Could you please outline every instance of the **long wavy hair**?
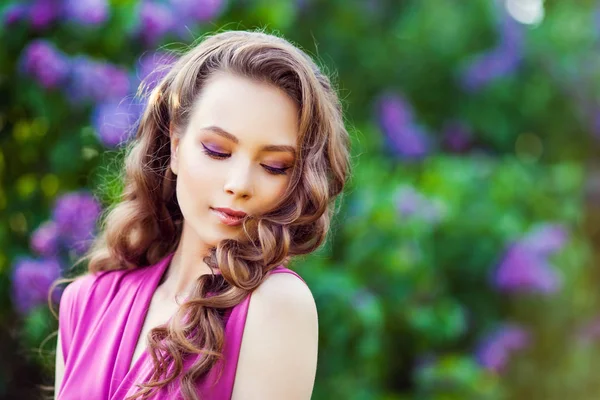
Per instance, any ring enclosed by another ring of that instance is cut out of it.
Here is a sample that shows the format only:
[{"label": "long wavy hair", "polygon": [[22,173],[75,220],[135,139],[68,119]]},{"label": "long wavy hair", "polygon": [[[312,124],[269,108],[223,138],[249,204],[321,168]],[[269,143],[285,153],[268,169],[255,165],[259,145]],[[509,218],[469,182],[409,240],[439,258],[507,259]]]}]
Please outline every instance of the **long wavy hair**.
[{"label": "long wavy hair", "polygon": [[[344,188],[350,169],[349,136],[345,127],[341,102],[330,80],[307,54],[281,37],[257,31],[227,31],[207,36],[178,58],[152,90],[147,91],[147,102],[134,139],[127,147],[124,170],[124,188],[121,199],[105,214],[99,234],[85,258],[90,272],[137,268],[155,263],[175,250],[181,237],[183,218],[176,197],[176,178],[170,168],[170,132],[184,132],[189,121],[191,108],[210,76],[216,72],[227,72],[270,84],[283,90],[299,107],[299,154],[285,194],[275,208],[265,214],[253,216],[243,221],[244,240],[225,239],[219,242],[204,260],[211,268],[220,270],[220,274],[206,274],[197,279],[192,295],[180,307],[169,323],[152,329],[147,338],[154,367],[151,379],[139,385],[139,390],[128,399],[145,399],[177,378],[181,378],[181,392],[185,399],[200,399],[193,383],[207,374],[221,357],[224,341],[223,312],[238,304],[263,282],[270,270],[287,262],[293,256],[307,254],[319,248],[324,241],[336,209],[335,200]],[[183,367],[183,359],[189,355],[202,355],[186,372]]]}]

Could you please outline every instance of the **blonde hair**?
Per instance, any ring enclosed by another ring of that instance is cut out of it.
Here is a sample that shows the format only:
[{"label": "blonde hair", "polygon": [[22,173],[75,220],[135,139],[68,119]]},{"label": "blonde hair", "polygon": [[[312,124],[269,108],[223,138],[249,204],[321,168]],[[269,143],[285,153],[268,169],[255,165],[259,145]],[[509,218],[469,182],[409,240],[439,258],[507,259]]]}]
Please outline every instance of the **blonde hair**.
[{"label": "blonde hair", "polygon": [[[226,31],[206,37],[179,58],[151,91],[134,140],[129,144],[125,161],[125,179],[122,197],[108,212],[103,222],[101,232],[86,256],[89,272],[136,268],[155,263],[176,249],[181,235],[183,218],[177,202],[175,190],[176,177],[170,169],[170,131],[183,132],[189,121],[191,108],[209,77],[216,72],[223,71],[270,84],[282,89],[299,107],[299,155],[291,175],[286,193],[276,207],[268,213],[245,220],[243,226],[248,241],[222,240],[204,260],[209,266],[220,269],[221,274],[204,275],[199,278],[190,298],[181,306],[169,324],[154,328],[148,335],[149,350],[154,366],[154,373],[150,380],[139,385],[140,390],[129,399],[148,398],[157,389],[180,377],[182,383],[181,392],[185,399],[199,399],[193,383],[205,375],[222,356],[224,340],[223,311],[238,304],[260,285],[270,270],[286,262],[289,257],[313,252],[324,242],[334,211],[335,198],[342,192],[350,169],[349,140],[338,95],[328,78],[308,55],[284,39],[258,31]],[[190,353],[204,355],[187,371],[183,371],[183,356]]]}]

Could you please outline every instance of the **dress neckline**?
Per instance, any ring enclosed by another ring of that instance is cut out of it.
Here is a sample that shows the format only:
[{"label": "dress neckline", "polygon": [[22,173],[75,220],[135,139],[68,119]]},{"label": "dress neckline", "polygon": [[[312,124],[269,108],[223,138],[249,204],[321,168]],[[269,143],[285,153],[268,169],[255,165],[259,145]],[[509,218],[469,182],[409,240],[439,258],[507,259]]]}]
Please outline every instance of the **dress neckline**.
[{"label": "dress neckline", "polygon": [[[142,329],[147,316],[152,298],[170,263],[174,255],[173,251],[155,264],[142,269],[148,269],[147,273],[143,273],[136,284],[137,288],[132,300],[131,311],[131,324],[127,324],[123,332],[123,345],[122,350],[126,357],[125,363],[120,369],[122,372],[118,392],[124,389],[127,391],[129,386],[135,384],[134,380],[141,374],[141,370],[149,356],[146,345],[135,361],[133,359],[136,345],[141,338]],[[286,268],[282,264],[273,269],[270,273]],[[166,323],[168,324],[174,316],[171,316]],[[144,371],[145,374],[150,371]]]},{"label": "dress neckline", "polygon": [[[150,271],[143,275],[136,294],[134,300],[131,313],[133,321],[129,332],[124,332],[124,338],[127,342],[125,347],[127,358],[125,369],[125,377],[127,377],[138,369],[140,364],[146,358],[148,354],[146,345],[135,361],[133,359],[136,347],[139,341],[146,339],[140,337],[142,332],[143,326],[148,314],[151,301],[156,290],[174,255],[174,251],[154,265],[149,267]],[[169,323],[172,318],[171,316],[166,323]]]}]

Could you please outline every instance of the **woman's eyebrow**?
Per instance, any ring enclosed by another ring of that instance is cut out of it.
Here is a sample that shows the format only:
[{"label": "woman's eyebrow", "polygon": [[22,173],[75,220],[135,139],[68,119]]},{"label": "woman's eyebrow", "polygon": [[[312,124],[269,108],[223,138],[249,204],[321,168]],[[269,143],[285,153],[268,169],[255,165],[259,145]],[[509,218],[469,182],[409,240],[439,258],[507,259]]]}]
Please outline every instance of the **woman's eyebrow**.
[{"label": "woman's eyebrow", "polygon": [[[239,139],[235,136],[220,127],[212,125],[214,126],[203,127],[202,130],[208,130],[233,142],[236,144],[239,144]],[[261,151],[272,152],[290,152],[296,155],[296,151],[295,147],[287,145],[266,145],[261,148]]]}]

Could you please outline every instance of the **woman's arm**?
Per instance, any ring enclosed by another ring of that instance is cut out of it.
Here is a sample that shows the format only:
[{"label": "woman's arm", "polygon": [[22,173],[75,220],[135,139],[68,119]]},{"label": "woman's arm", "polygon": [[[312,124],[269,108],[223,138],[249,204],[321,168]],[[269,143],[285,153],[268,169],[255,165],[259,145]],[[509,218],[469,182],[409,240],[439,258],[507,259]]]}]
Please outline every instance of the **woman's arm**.
[{"label": "woman's arm", "polygon": [[58,333],[56,353],[55,370],[54,398],[56,400],[57,398],[58,392],[61,386],[65,368],[61,342],[60,329]]},{"label": "woman's arm", "polygon": [[278,400],[282,399],[297,400],[307,400],[311,397],[316,373],[318,346],[318,326],[317,309],[312,294],[306,284],[292,274],[278,273],[269,276],[252,295],[245,326],[232,396],[232,400]]}]

